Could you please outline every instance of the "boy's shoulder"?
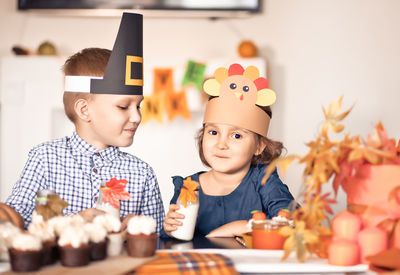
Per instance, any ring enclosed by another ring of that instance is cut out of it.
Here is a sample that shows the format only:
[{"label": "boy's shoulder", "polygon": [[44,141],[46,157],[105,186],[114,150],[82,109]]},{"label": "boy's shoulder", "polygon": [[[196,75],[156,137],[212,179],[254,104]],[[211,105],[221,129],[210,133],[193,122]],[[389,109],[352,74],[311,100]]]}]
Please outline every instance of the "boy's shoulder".
[{"label": "boy's shoulder", "polygon": [[31,153],[36,152],[40,153],[41,152],[48,152],[49,150],[66,149],[67,149],[68,145],[68,137],[62,137],[64,138],[60,138],[44,142],[41,143],[33,147],[30,151]]}]

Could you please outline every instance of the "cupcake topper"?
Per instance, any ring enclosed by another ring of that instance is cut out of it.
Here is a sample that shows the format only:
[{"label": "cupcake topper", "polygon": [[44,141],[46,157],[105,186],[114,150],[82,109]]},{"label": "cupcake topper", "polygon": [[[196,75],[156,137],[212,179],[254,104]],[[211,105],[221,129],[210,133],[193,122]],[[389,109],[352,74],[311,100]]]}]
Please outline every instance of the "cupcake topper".
[{"label": "cupcake topper", "polygon": [[186,178],[188,179],[183,180],[183,186],[181,189],[181,191],[178,199],[181,201],[182,205],[186,208],[188,203],[188,201],[193,203],[197,202],[197,198],[195,192],[196,191],[198,190],[198,184],[197,182],[192,180],[191,177]]},{"label": "cupcake topper", "polygon": [[119,200],[127,200],[131,197],[130,196],[129,192],[125,191],[124,189],[128,181],[124,179],[118,180],[115,178],[111,178],[110,181],[106,182],[105,185],[100,187],[100,191],[101,191],[103,195],[102,200],[103,203],[108,203],[115,208],[119,208]]},{"label": "cupcake topper", "polygon": [[44,197],[45,203],[41,204],[36,207],[36,210],[37,214],[41,215],[45,221],[46,221],[51,218],[56,216],[63,215],[62,210],[68,206],[68,202],[65,201],[61,199],[59,195],[55,194],[49,194],[46,199]]},{"label": "cupcake topper", "polygon": [[259,76],[259,70],[254,66],[250,66],[245,69],[240,64],[233,64],[227,69],[222,67],[217,69],[214,73],[214,78],[205,81],[203,88],[206,93],[217,98],[210,99],[207,104],[203,123],[219,123],[232,125],[252,131],[265,137],[267,136],[270,119],[269,115],[259,107],[272,105],[276,100],[276,93],[268,88],[268,81],[264,78]]}]

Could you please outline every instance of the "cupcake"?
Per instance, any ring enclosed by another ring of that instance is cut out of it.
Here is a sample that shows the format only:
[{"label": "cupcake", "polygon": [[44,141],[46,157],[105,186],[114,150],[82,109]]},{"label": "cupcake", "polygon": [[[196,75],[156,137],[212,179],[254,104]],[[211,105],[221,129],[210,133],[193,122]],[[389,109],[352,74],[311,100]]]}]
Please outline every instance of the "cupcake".
[{"label": "cupcake", "polygon": [[45,220],[44,222],[43,216],[39,215],[34,210],[32,217],[32,221],[28,228],[28,232],[37,237],[41,240],[42,244],[42,254],[41,265],[47,265],[55,263],[59,257],[57,245],[56,238],[53,227],[49,225]]},{"label": "cupcake", "polygon": [[15,225],[8,221],[4,221],[0,220],[0,261],[7,261],[9,260],[9,256],[8,249],[11,245],[12,241],[13,238],[16,234],[21,232],[20,228],[15,226]]},{"label": "cupcake", "polygon": [[11,269],[16,272],[20,272],[35,271],[39,269],[41,265],[42,247],[41,241],[39,238],[28,233],[19,233],[13,237],[11,245],[9,249],[9,255],[10,259]]},{"label": "cupcake", "polygon": [[121,223],[120,219],[110,214],[105,214],[103,215],[99,215],[94,218],[93,221],[94,224],[98,224],[104,227],[107,232],[108,245],[107,246],[107,256],[116,256],[121,254],[123,246],[123,243],[125,239],[125,232],[121,232]]},{"label": "cupcake", "polygon": [[127,239],[127,243],[128,255],[132,257],[149,257],[154,255],[157,247],[157,241],[158,235],[155,233],[156,223],[154,219],[150,217],[146,216],[135,216],[129,219],[128,223],[127,232],[128,230]]},{"label": "cupcake", "polygon": [[91,223],[87,223],[84,227],[85,231],[87,232],[89,236],[90,252],[90,259],[94,261],[98,260],[102,260],[106,258],[107,254],[107,242],[106,235],[107,237],[107,232],[103,226],[99,224]]},{"label": "cupcake", "polygon": [[74,267],[88,265],[90,260],[90,252],[89,237],[83,226],[81,226],[74,224],[76,225],[68,225],[61,233],[58,242],[61,263],[63,266]]},{"label": "cupcake", "polygon": [[62,231],[70,224],[71,220],[72,219],[68,216],[55,216],[47,221],[49,227],[52,228],[56,237],[56,240],[60,236]]}]

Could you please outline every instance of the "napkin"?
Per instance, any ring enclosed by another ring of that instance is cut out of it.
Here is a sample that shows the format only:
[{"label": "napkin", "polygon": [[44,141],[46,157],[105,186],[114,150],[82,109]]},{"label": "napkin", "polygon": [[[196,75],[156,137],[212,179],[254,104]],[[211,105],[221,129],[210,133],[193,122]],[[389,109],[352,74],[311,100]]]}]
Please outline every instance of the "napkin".
[{"label": "napkin", "polygon": [[129,273],[130,274],[140,275],[153,273],[154,274],[167,275],[180,274],[189,275],[194,274],[198,275],[207,274],[221,274],[232,275],[238,274],[233,265],[233,262],[228,257],[219,254],[186,252],[176,252],[168,253],[162,252],[164,253],[157,253],[158,258],[157,259],[137,268]]},{"label": "napkin", "polygon": [[370,269],[378,272],[387,271],[393,271],[397,270],[400,271],[400,249],[395,248],[391,248],[391,249],[386,250],[374,255],[368,256],[366,258],[370,265]]}]

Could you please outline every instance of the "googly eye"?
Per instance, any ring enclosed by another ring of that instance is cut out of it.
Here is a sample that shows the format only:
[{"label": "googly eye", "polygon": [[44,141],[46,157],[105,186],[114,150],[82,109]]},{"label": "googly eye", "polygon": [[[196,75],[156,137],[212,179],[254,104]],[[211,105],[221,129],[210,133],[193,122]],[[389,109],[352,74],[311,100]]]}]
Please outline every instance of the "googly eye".
[{"label": "googly eye", "polygon": [[237,85],[235,83],[231,83],[230,86],[231,89],[236,89]]},{"label": "googly eye", "polygon": [[247,86],[243,86],[243,90],[244,92],[248,92],[249,91],[249,87]]}]

